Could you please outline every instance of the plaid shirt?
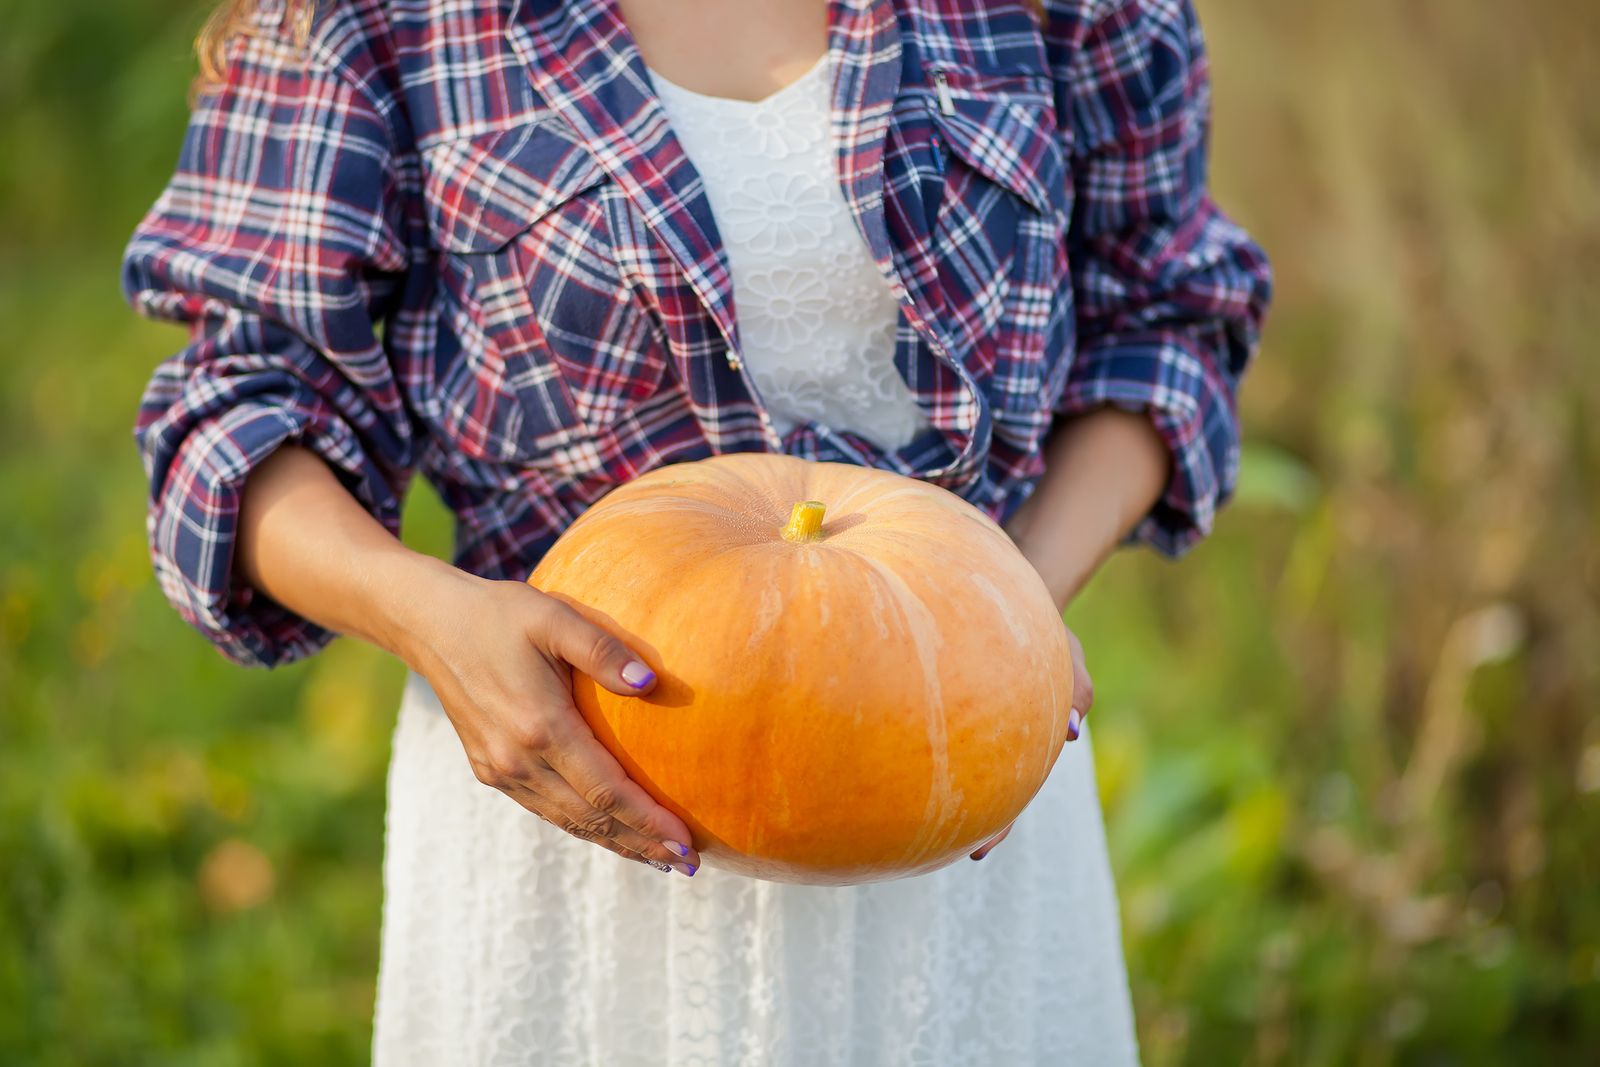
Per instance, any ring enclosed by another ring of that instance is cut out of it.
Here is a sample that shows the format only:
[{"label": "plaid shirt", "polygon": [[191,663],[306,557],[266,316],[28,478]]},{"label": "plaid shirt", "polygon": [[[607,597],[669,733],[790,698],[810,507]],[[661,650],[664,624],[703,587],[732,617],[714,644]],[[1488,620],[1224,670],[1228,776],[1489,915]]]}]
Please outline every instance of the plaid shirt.
[{"label": "plaid shirt", "polygon": [[136,427],[150,482],[149,534],[161,587],[185,617],[237,661],[272,665],[314,652],[331,635],[246,588],[231,568],[242,484],[254,466],[286,440],[315,449],[382,523],[396,531],[408,477],[421,470],[457,517],[457,564],[483,576],[522,579],[575,516],[613,487],[659,465],[734,451],[767,450],[891,469],[945,486],[1003,521],[1042,473],[1041,443],[1055,418],[1108,403],[1147,412],[1173,453],[1173,478],[1134,536],[1174,554],[1205,534],[1234,481],[1238,456],[1234,392],[1254,344],[1271,283],[1263,253],[1214,207],[1205,190],[1208,82],[1200,32],[1186,0],[1052,0],[1041,27],[1018,0],[829,0],[828,13],[837,172],[862,238],[902,303],[894,360],[931,424],[911,445],[888,453],[859,437],[812,423],[779,438],[743,370],[728,264],[700,178],[673,135],[631,38],[611,3],[546,0],[341,0],[325,4],[306,55],[269,27],[234,47],[227,82],[198,100],[175,176],[131,240],[124,268],[125,292],[143,314],[188,324],[191,343],[154,372]]}]

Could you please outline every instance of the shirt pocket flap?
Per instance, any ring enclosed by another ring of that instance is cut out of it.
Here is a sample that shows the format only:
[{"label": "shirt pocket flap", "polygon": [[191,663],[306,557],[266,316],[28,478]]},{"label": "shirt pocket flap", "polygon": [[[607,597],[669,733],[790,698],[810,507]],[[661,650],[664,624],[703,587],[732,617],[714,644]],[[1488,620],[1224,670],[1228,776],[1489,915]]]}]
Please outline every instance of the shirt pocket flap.
[{"label": "shirt pocket flap", "polygon": [[426,211],[435,246],[456,253],[488,253],[502,250],[554,208],[605,179],[605,170],[576,136],[555,125],[534,123],[476,137],[448,141],[426,152]]},{"label": "shirt pocket flap", "polygon": [[972,169],[1013,194],[1040,213],[1049,213],[1055,200],[1046,182],[1053,171],[1050,134],[1026,104],[1011,100],[964,94],[948,97],[943,107],[935,103],[933,109],[936,123],[950,151]]}]

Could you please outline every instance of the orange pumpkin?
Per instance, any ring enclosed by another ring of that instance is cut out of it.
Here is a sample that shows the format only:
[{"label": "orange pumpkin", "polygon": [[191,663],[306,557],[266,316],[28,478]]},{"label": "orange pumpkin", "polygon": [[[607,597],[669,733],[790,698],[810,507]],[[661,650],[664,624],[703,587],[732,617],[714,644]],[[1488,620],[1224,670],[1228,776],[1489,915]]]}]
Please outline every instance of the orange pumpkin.
[{"label": "orange pumpkin", "polygon": [[1042,785],[1065,741],[1072,690],[1070,651],[1059,613],[1039,577],[1002,530],[976,509],[943,489],[883,471],[762,454],[740,454],[661,468],[613,491],[574,523],[529,579],[620,637],[656,671],[660,682],[647,698],[616,696],[581,675],[574,678],[575,702],[599,739],[650,794],[685,820],[706,864],[769,880],[843,885],[931,871],[963,856],[1011,823]]}]

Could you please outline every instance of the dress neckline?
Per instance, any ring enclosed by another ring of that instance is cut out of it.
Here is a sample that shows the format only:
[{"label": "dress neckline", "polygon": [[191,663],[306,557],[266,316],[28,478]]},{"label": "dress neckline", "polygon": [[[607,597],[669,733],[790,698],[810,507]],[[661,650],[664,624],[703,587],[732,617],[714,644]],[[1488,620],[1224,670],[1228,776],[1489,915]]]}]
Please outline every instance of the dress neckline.
[{"label": "dress neckline", "polygon": [[760,109],[781,101],[802,87],[808,84],[821,72],[827,68],[828,53],[824,51],[808,70],[790,82],[758,100],[754,100],[701,93],[678,84],[647,64],[644,65],[660,95],[670,94],[736,109]]}]

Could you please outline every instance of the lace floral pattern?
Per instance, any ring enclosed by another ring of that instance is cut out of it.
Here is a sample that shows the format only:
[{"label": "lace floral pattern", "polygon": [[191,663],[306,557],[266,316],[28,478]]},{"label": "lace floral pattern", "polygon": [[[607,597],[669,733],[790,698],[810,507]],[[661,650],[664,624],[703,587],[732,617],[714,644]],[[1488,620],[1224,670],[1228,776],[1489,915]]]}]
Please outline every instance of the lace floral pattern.
[{"label": "lace floral pattern", "polygon": [[545,1067],[735,1067],[937,1067],[968,1065],[1124,1067],[1138,1063],[1118,923],[1087,739],[1068,745],[1047,783],[1002,846],[979,864],[965,860],[919,878],[847,888],[780,886],[707,868],[692,879],[657,872],[568,837],[475,779],[452,727],[426,684],[413,676],[401,707],[390,770],[383,935],[374,1047],[376,1067]]},{"label": "lace floral pattern", "polygon": [[729,259],[745,369],[780,434],[809,421],[854,433],[890,450],[906,445],[927,422],[893,363],[898,303],[859,235],[836,178],[830,129],[829,68],[825,58],[800,79],[764,100],[753,102],[703,96],[651,73],[678,140],[698,166]]}]

